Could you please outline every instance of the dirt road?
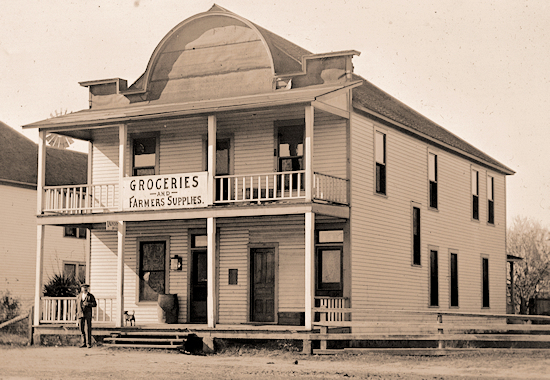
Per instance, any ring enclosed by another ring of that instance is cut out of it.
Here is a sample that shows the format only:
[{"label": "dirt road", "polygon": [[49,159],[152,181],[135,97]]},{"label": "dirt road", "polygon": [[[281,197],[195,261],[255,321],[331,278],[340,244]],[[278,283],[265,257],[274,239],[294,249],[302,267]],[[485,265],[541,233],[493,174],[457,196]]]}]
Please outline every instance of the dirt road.
[{"label": "dirt road", "polygon": [[252,352],[195,356],[169,352],[114,349],[95,347],[90,349],[71,347],[20,347],[0,346],[0,379],[133,379],[263,379],[288,379],[292,378],[309,379],[468,379],[550,379],[550,353],[545,351],[482,353],[454,354],[446,356],[420,356],[381,354],[342,355],[334,356],[305,356],[295,353]]}]

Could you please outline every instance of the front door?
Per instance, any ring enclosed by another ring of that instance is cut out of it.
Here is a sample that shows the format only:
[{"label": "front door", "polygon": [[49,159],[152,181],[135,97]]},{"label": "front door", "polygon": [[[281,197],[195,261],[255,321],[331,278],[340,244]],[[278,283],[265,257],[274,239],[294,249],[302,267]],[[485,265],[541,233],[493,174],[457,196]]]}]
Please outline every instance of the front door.
[{"label": "front door", "polygon": [[275,268],[276,264],[274,248],[251,248],[251,255],[251,321],[254,322],[275,322]]},{"label": "front door", "polygon": [[192,250],[191,284],[190,297],[190,322],[195,323],[207,323],[207,250]]}]

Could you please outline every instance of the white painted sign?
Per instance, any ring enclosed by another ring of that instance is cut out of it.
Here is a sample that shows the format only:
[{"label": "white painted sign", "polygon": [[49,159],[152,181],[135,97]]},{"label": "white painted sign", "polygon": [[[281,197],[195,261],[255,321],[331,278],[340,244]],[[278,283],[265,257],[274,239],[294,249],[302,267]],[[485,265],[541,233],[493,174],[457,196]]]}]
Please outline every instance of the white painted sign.
[{"label": "white painted sign", "polygon": [[116,221],[106,221],[106,230],[109,231],[118,231],[118,222]]},{"label": "white painted sign", "polygon": [[164,209],[173,209],[206,207],[207,191],[207,172],[200,172],[196,173],[191,173],[164,175],[128,177],[123,179],[123,187],[122,198],[123,210],[129,211]]}]

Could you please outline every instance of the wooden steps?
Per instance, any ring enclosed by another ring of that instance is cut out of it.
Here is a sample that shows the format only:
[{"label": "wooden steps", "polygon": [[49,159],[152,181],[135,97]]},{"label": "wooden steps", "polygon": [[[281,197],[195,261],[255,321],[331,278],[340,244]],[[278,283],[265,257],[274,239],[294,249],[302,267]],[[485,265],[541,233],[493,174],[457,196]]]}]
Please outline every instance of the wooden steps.
[{"label": "wooden steps", "polygon": [[104,345],[105,347],[114,348],[136,348],[159,349],[174,349],[186,351],[186,343],[193,339],[196,347],[196,341],[201,339],[194,334],[177,332],[116,332],[103,339]]}]

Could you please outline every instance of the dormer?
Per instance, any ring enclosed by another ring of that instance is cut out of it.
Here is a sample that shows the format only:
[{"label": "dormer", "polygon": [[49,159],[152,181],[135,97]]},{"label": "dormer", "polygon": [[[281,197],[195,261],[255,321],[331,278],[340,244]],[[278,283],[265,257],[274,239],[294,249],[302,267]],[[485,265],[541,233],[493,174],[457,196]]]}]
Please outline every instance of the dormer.
[{"label": "dormer", "polygon": [[89,108],[92,109],[116,108],[122,106],[128,105],[129,101],[121,92],[127,89],[127,80],[117,78],[108,79],[91,81],[79,82],[81,86],[89,88]]}]

